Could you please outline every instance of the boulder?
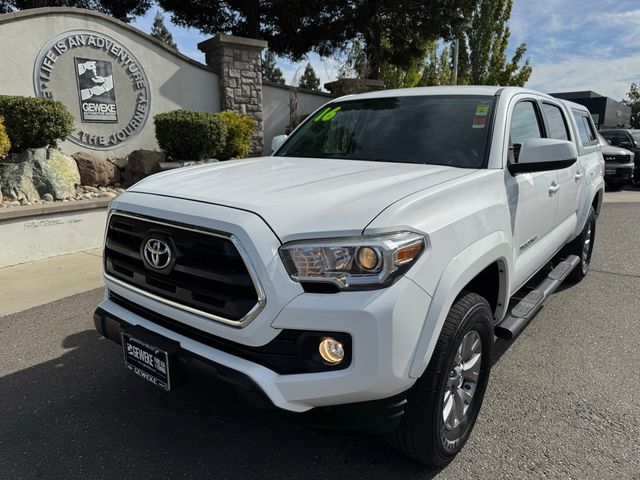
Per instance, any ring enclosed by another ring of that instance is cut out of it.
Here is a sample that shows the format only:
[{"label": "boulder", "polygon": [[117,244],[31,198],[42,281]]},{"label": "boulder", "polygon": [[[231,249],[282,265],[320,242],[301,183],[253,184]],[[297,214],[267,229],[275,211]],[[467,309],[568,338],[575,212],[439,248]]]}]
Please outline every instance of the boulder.
[{"label": "boulder", "polygon": [[29,149],[16,155],[12,155],[9,162],[0,163],[0,190],[7,199],[29,202],[37,201],[44,195],[48,193],[55,199],[61,199],[75,196],[75,186],[80,183],[80,177],[76,162],[70,157],[55,149],[48,150],[44,149]]},{"label": "boulder", "polygon": [[121,170],[125,170],[127,166],[128,162],[128,157],[120,157],[116,158],[108,158],[107,160]]},{"label": "boulder", "polygon": [[33,183],[41,196],[48,192],[57,200],[76,196],[75,186],[81,183],[79,171],[76,161],[71,157],[63,154],[60,150],[54,149],[49,149],[46,153],[43,159],[41,155],[34,155],[32,160],[33,166]]},{"label": "boulder", "polygon": [[94,156],[88,153],[82,152],[78,152],[72,155],[77,164],[82,185],[97,186],[107,186],[117,183],[120,179],[120,173],[117,167],[109,161]]},{"label": "boulder", "polygon": [[124,184],[127,188],[149,175],[156,173],[160,171],[160,163],[166,161],[166,154],[167,153],[147,150],[137,150],[130,153],[128,157],[128,162],[124,176]]},{"label": "boulder", "polygon": [[0,163],[0,191],[7,200],[20,201],[20,200],[33,201],[40,198],[39,194],[33,182],[33,165],[29,162],[21,162],[17,163]]}]

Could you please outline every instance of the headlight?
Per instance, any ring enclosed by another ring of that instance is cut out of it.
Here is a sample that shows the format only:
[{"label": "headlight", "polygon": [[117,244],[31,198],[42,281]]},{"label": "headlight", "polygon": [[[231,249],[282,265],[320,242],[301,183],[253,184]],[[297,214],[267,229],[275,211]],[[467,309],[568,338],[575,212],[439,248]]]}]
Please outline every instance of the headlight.
[{"label": "headlight", "polygon": [[300,282],[315,282],[330,283],[342,290],[349,289],[369,289],[387,286],[398,276],[408,270],[425,248],[426,241],[424,236],[411,232],[400,232],[381,236],[294,242],[283,245],[280,249],[280,254],[287,270],[293,280]]}]

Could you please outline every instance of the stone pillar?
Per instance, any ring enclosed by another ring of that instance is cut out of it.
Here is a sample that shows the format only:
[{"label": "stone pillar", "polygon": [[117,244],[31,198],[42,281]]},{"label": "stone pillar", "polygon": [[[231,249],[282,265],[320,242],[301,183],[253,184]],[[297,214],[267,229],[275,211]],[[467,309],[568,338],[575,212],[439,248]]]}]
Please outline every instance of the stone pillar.
[{"label": "stone pillar", "polygon": [[205,53],[206,63],[219,75],[221,109],[238,112],[252,117],[256,122],[256,127],[251,147],[250,154],[259,156],[262,152],[264,141],[263,116],[262,72],[262,60],[261,53],[267,46],[267,41],[219,34],[198,44],[198,49]]}]

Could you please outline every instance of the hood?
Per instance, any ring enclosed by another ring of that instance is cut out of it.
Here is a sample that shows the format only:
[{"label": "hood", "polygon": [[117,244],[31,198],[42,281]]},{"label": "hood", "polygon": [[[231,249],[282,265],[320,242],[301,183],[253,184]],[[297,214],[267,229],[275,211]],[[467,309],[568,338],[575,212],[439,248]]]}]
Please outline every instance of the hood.
[{"label": "hood", "polygon": [[410,194],[471,173],[476,170],[430,165],[313,158],[264,157],[253,159],[227,161],[216,164],[185,168],[153,175],[134,185],[129,191],[182,198],[232,207],[250,211],[260,215],[271,227],[283,242],[295,238],[311,238],[315,236],[360,234],[369,222],[389,205]]},{"label": "hood", "polygon": [[605,155],[629,155],[632,157],[634,156],[633,152],[630,151],[626,149],[609,145],[602,145],[601,150],[602,148],[602,154]]}]

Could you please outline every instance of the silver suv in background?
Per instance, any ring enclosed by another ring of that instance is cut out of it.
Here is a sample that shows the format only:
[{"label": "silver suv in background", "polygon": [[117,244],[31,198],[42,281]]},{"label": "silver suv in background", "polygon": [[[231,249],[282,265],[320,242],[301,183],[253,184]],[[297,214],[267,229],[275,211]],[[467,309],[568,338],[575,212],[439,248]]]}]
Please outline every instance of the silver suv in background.
[{"label": "silver suv in background", "polygon": [[605,163],[605,181],[608,187],[612,189],[619,190],[632,179],[634,172],[634,159],[635,155],[632,151],[622,148],[612,146],[602,135],[598,134],[599,142],[602,148],[602,152]]},{"label": "silver suv in background", "polygon": [[640,129],[610,129],[598,132],[613,146],[629,150],[634,153],[635,158],[634,159],[635,169],[632,178],[632,183],[637,186],[640,185]]}]

